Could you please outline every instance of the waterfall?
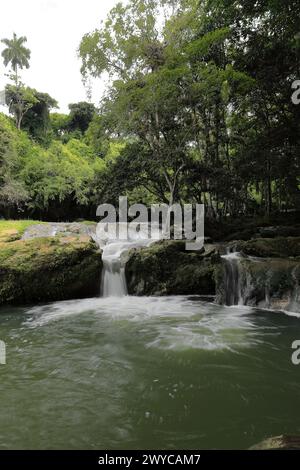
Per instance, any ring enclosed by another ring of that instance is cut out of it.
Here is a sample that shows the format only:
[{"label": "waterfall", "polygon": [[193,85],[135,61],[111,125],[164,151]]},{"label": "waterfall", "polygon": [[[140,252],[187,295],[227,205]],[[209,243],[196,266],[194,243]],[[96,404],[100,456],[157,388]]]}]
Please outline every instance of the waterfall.
[{"label": "waterfall", "polygon": [[123,296],[127,294],[127,290],[125,274],[125,267],[122,262],[121,255],[125,250],[130,249],[130,245],[126,242],[122,243],[119,243],[109,243],[105,246],[104,246],[102,255],[103,267],[101,283],[101,295],[104,297],[110,297],[112,296],[119,297]]},{"label": "waterfall", "polygon": [[241,270],[240,261],[242,257],[240,253],[236,252],[232,252],[222,256],[225,264],[225,277],[224,281],[225,287],[225,304],[229,306],[234,305],[243,305],[244,303],[242,294],[241,283]]},{"label": "waterfall", "polygon": [[[228,306],[241,305],[258,305],[262,307],[267,307],[270,305],[269,284],[269,272],[266,268],[266,260],[255,257],[247,256],[239,252],[229,252],[221,257],[223,261],[224,268],[223,291],[221,302]],[[254,270],[254,266],[263,268],[261,273],[258,269]]]},{"label": "waterfall", "polygon": [[296,312],[300,312],[300,265],[298,260],[277,258],[261,258],[250,256],[246,256],[238,252],[232,252],[222,256],[223,264],[223,275],[218,286],[217,301],[228,306],[240,305],[255,306],[262,308],[269,308],[277,310],[283,310]]},{"label": "waterfall", "polygon": [[264,285],[259,288],[257,287],[257,283],[253,277],[251,270],[254,264],[261,263],[262,260],[255,257],[246,256],[240,252],[234,251],[230,253],[229,249],[225,255],[221,256],[224,266],[223,292],[222,303],[228,306],[241,305],[254,305],[258,303],[262,306],[269,306],[269,292],[267,283],[267,279],[264,279]]},{"label": "waterfall", "polygon": [[[148,224],[139,224],[139,231],[129,229],[127,238],[123,240],[115,239],[102,240],[96,237],[96,241],[102,250],[102,256],[103,266],[101,282],[101,296],[106,297],[121,297],[127,295],[127,286],[125,274],[126,254],[130,249],[149,246],[154,240],[150,239],[148,235]],[[121,224],[117,224],[118,232]]]},{"label": "waterfall", "polygon": [[297,312],[299,312],[300,310],[300,289],[299,280],[297,274],[297,270],[299,270],[299,267],[295,267],[292,271],[292,277],[294,281],[294,290],[291,297],[290,306],[290,310]]}]

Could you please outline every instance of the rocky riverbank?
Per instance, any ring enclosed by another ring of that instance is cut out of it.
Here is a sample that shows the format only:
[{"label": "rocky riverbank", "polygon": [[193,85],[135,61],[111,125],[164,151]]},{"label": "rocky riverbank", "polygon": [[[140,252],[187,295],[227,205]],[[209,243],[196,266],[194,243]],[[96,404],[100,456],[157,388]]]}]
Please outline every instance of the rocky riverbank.
[{"label": "rocky riverbank", "polygon": [[32,225],[24,231],[12,227],[2,232],[0,247],[0,304],[23,304],[37,302],[53,301],[92,296],[99,294],[101,269],[101,251],[83,226],[77,227],[72,225],[61,227],[56,234],[50,232],[52,224]]},{"label": "rocky riverbank", "polygon": [[234,298],[240,304],[278,310],[288,310],[300,313],[300,237],[276,238],[261,238],[244,241],[234,241],[226,245],[227,252],[239,253],[238,256],[225,256],[222,261],[223,267],[222,273],[216,283],[217,303],[231,305],[230,299]]},{"label": "rocky riverbank", "polygon": [[[205,245],[204,251],[198,252],[187,252],[183,241],[161,241],[143,249],[129,251],[125,270],[129,295],[216,295],[216,301],[221,304],[233,305],[238,304],[283,310],[300,311],[300,237],[279,238],[263,238],[246,241],[236,241],[225,243]],[[222,256],[227,252],[238,252],[238,256],[230,257]]]},{"label": "rocky riverbank", "polygon": [[[255,238],[248,240],[239,240],[205,245],[201,251],[190,252],[185,250],[185,242],[168,240],[156,242],[145,248],[134,248],[122,254],[122,264],[125,268],[128,295],[149,295],[192,295],[215,296],[217,303],[231,305],[237,303],[265,308],[282,309],[300,312],[300,237]],[[99,295],[102,266],[101,250],[95,240],[96,223],[35,223],[30,221],[4,222],[0,223],[0,304],[41,302]],[[238,252],[232,256],[224,253]]]}]

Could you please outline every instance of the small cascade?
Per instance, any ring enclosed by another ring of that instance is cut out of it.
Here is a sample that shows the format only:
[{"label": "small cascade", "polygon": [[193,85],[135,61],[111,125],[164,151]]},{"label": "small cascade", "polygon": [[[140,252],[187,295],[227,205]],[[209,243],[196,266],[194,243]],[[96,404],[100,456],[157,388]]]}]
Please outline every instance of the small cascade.
[{"label": "small cascade", "polygon": [[297,267],[292,270],[292,278],[294,282],[294,289],[293,291],[290,299],[289,310],[293,311],[298,312],[300,311],[300,291],[299,278],[297,274],[298,270],[299,272],[299,267]]},{"label": "small cascade", "polygon": [[230,306],[253,306],[258,305],[263,308],[267,307],[271,304],[269,285],[270,280],[269,277],[268,261],[266,259],[246,255],[241,252],[236,251],[231,251],[233,247],[227,249],[226,255],[221,256],[223,261],[224,271],[224,275],[221,299],[221,303]]},{"label": "small cascade", "polygon": [[103,267],[101,283],[101,295],[104,297],[110,297],[112,296],[119,297],[123,296],[127,294],[127,288],[125,274],[125,267],[122,262],[121,255],[126,249],[130,249],[130,245],[127,243],[108,243],[103,249],[102,259],[103,263]]},{"label": "small cascade", "polygon": [[218,294],[217,298],[219,303],[229,306],[239,305],[242,306],[256,306],[262,308],[299,312],[300,308],[300,286],[299,277],[300,265],[292,260],[272,258],[262,258],[247,256],[238,252],[230,252],[222,256],[223,264],[223,278],[219,286]]},{"label": "small cascade", "polygon": [[242,257],[240,253],[236,252],[232,252],[222,256],[225,266],[225,277],[224,282],[225,286],[225,304],[229,306],[234,305],[243,305],[244,303],[242,294],[241,283],[241,268],[240,261]]},{"label": "small cascade", "polygon": [[263,263],[265,260],[254,257],[248,256],[236,251],[232,252],[228,251],[225,255],[222,256],[224,267],[224,273],[222,303],[228,306],[260,305],[262,307],[268,307],[270,304],[268,270],[263,269],[264,274],[262,279],[261,274],[257,277],[257,273],[255,274],[254,266],[260,263],[260,266],[264,267]]},{"label": "small cascade", "polygon": [[[126,252],[133,248],[139,248],[148,246],[155,241],[148,238],[148,224],[140,224],[140,231],[130,230],[127,236],[127,239],[123,240],[115,239],[102,240],[96,237],[95,241],[97,242],[102,250],[102,255],[103,267],[101,283],[101,296],[106,297],[121,297],[127,295],[127,286],[125,272],[126,256]],[[118,224],[118,229],[119,231],[120,224]]]}]

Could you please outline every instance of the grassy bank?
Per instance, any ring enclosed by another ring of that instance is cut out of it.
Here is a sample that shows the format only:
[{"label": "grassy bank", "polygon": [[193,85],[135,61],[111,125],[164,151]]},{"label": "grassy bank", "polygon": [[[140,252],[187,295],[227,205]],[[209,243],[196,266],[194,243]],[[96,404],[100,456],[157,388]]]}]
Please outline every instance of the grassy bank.
[{"label": "grassy bank", "polygon": [[88,235],[78,234],[66,235],[62,234],[55,237],[41,237],[21,240],[22,235],[27,228],[42,222],[31,220],[1,220],[0,225],[0,304],[13,303],[29,303],[60,300],[97,295],[99,287],[99,282],[101,271],[101,254],[96,245]]},{"label": "grassy bank", "polygon": [[8,242],[17,240],[21,238],[24,232],[29,226],[42,223],[38,221],[32,220],[0,220],[0,243],[4,242]]}]

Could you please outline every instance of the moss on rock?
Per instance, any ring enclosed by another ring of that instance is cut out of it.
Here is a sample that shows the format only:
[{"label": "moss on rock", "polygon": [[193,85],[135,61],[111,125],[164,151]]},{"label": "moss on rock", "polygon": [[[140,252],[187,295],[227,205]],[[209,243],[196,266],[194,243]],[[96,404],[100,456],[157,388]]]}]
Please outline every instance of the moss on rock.
[{"label": "moss on rock", "polygon": [[240,251],[247,255],[252,256],[268,258],[273,257],[283,258],[294,257],[300,257],[300,237],[290,237],[286,238],[282,237],[277,238],[260,238],[254,239],[247,241],[242,241],[232,242],[229,246],[237,251]]},{"label": "moss on rock", "polygon": [[[283,258],[254,259],[246,258],[239,260],[239,282],[240,294],[245,305],[272,308],[278,310],[288,310],[299,311],[300,299],[300,263],[297,259]],[[216,283],[217,287],[216,292],[217,302],[221,304],[226,304],[226,291],[227,289],[225,275],[226,271],[225,266],[227,265],[223,263],[223,268],[219,273]]]},{"label": "moss on rock", "polygon": [[207,257],[204,251],[198,252],[190,252],[185,250],[185,242],[181,241],[160,241],[147,248],[131,250],[129,254],[125,269],[128,289],[129,294],[136,295],[214,295],[215,291],[215,270],[219,261],[219,257],[212,249]]},{"label": "moss on rock", "polygon": [[68,236],[30,239],[25,241],[0,242],[0,303],[24,303],[60,300],[72,298],[93,296],[98,293],[101,270],[101,253],[97,246],[87,235]]}]

